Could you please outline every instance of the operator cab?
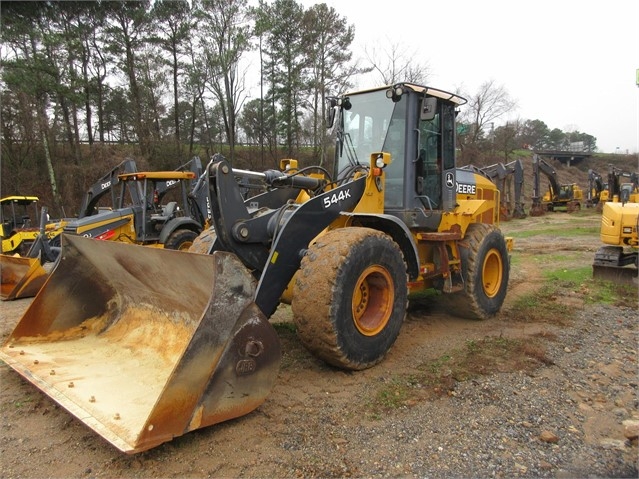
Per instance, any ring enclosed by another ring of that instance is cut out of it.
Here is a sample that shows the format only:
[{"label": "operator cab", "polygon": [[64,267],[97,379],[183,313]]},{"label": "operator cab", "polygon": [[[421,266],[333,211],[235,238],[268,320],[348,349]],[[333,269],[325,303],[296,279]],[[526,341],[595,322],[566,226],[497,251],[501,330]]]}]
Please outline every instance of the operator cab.
[{"label": "operator cab", "polygon": [[436,230],[442,211],[449,211],[454,208],[456,196],[455,143],[455,124],[456,108],[467,101],[453,94],[427,87],[403,83],[393,86],[347,94],[335,103],[338,108],[336,153],[337,179],[344,179],[368,165],[371,153],[388,152],[391,156],[391,163],[385,168],[385,213],[396,216],[410,226]]}]

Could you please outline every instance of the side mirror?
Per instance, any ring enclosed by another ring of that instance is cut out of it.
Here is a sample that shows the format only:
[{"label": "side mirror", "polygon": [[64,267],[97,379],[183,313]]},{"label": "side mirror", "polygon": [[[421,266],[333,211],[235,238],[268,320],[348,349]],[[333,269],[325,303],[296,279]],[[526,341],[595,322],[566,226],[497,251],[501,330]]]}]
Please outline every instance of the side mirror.
[{"label": "side mirror", "polygon": [[431,120],[435,117],[437,108],[437,98],[433,97],[427,97],[422,100],[420,111],[420,120]]},{"label": "side mirror", "polygon": [[329,129],[333,126],[335,119],[336,114],[335,109],[338,103],[337,98],[333,97],[326,97],[326,128]]}]

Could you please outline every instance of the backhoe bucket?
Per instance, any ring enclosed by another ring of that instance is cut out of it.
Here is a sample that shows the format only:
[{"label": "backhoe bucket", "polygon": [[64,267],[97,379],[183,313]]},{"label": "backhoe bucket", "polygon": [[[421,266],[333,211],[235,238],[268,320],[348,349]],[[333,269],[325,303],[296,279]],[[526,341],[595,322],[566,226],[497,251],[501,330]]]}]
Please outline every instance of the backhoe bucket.
[{"label": "backhoe bucket", "polygon": [[34,258],[5,255],[0,255],[0,269],[1,287],[0,298],[3,300],[11,300],[35,296],[45,282],[48,276],[46,271],[42,266],[39,258]]},{"label": "backhoe bucket", "polygon": [[278,374],[280,358],[279,340],[274,329],[254,302],[255,280],[234,254],[220,252],[204,255],[63,235],[60,260],[0,351],[1,359],[117,448],[127,453],[134,453],[149,449],[195,429],[247,414],[259,406],[270,392]]}]

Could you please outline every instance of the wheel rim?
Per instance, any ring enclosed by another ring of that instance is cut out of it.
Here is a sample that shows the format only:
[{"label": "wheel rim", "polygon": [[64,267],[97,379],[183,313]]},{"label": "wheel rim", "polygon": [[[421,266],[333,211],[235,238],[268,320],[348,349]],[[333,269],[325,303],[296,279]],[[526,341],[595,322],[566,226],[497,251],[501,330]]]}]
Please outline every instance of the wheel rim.
[{"label": "wheel rim", "polygon": [[483,262],[482,275],[482,281],[484,293],[491,298],[497,295],[501,287],[503,270],[502,258],[497,249],[491,249],[487,254]]},{"label": "wheel rim", "polygon": [[394,284],[390,274],[385,268],[375,265],[365,269],[359,277],[355,286],[352,302],[352,312],[354,322],[359,332],[367,336],[374,336],[385,328],[391,316],[394,297]]},{"label": "wheel rim", "polygon": [[178,251],[188,251],[192,245],[194,243],[191,241],[185,241],[181,243],[178,248]]}]

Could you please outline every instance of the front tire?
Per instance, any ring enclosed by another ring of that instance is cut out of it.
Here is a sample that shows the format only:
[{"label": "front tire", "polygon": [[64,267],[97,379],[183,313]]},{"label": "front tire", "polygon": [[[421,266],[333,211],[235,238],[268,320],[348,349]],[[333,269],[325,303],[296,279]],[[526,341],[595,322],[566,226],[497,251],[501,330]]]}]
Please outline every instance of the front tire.
[{"label": "front tire", "polygon": [[380,362],[396,340],[405,317],[408,300],[407,275],[403,256],[397,244],[387,234],[368,228],[350,227],[331,231],[320,237],[311,245],[302,261],[294,286],[292,300],[292,309],[299,339],[311,353],[328,363],[345,369],[358,370],[368,368]]}]

